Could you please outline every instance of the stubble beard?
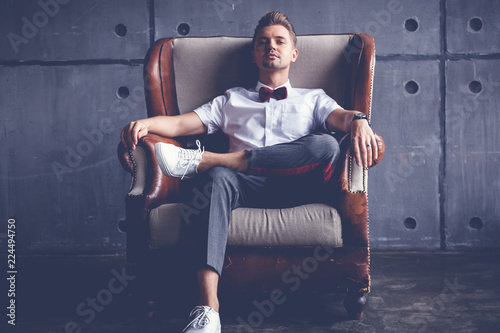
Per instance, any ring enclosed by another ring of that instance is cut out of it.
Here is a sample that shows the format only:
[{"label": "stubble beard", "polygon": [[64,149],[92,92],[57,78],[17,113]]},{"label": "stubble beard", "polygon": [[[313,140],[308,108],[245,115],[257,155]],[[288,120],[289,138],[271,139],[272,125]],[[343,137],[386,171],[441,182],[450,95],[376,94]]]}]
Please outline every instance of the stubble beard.
[{"label": "stubble beard", "polygon": [[267,69],[280,69],[281,67],[281,63],[280,59],[273,59],[275,60],[264,61],[263,63],[263,67]]}]

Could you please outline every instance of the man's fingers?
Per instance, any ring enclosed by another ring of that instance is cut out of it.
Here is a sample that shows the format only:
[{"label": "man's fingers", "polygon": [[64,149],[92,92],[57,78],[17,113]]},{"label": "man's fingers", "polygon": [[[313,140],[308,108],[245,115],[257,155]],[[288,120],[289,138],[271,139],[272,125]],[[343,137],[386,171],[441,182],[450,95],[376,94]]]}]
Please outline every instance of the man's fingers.
[{"label": "man's fingers", "polygon": [[123,128],[121,135],[121,139],[125,147],[130,150],[131,149],[135,149],[135,146],[132,134],[131,132],[133,131],[133,123],[131,123],[129,124]]},{"label": "man's fingers", "polygon": [[366,150],[366,163],[364,165],[365,168],[368,168],[372,163],[372,147],[367,141],[367,144],[365,144]]},{"label": "man's fingers", "polygon": [[129,145],[134,145],[134,134],[133,136],[134,129],[134,125],[135,124],[131,123],[128,130],[127,134],[129,143],[131,144]]},{"label": "man's fingers", "polygon": [[351,151],[353,154],[357,164],[359,165],[360,164],[360,160],[359,157],[360,157],[359,153],[359,149],[356,144],[355,145],[353,141],[351,141]]},{"label": "man's fingers", "polygon": [[148,129],[143,124],[136,122],[135,121],[132,128],[129,133],[130,133],[130,141],[132,146],[131,148],[133,151],[138,144],[139,142],[139,139],[143,137],[148,133]]},{"label": "man's fingers", "polygon": [[131,148],[133,151],[138,143],[139,135],[140,130],[141,132],[141,128],[139,124],[140,123],[135,122],[130,132],[130,141],[132,145],[132,148]]},{"label": "man's fingers", "polygon": [[362,151],[362,155],[363,167],[366,168],[367,168],[369,161],[370,163],[371,155],[371,147],[366,143],[362,144],[361,143]]},{"label": "man's fingers", "polygon": [[362,166],[363,164],[363,156],[365,153],[362,148],[363,148],[362,145],[360,145],[358,140],[353,140],[352,145],[354,151],[354,155],[356,162],[358,166]]},{"label": "man's fingers", "polygon": [[362,166],[363,168],[367,168],[373,165],[374,160],[378,157],[378,148],[373,141],[355,140],[352,145],[353,146],[354,154],[358,166]]}]

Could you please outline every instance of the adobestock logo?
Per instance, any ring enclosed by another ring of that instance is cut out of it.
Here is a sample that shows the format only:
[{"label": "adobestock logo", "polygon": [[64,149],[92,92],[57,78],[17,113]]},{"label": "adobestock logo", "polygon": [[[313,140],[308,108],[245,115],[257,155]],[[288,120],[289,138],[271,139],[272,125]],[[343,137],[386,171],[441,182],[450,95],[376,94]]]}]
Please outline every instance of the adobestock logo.
[{"label": "adobestock logo", "polygon": [[38,0],[38,4],[41,10],[34,13],[30,21],[25,15],[20,19],[23,24],[21,30],[21,35],[12,32],[8,32],[7,37],[15,53],[18,54],[20,45],[29,43],[30,40],[36,37],[40,29],[44,27],[49,23],[50,19],[55,17],[59,12],[61,5],[69,4],[70,0]]}]

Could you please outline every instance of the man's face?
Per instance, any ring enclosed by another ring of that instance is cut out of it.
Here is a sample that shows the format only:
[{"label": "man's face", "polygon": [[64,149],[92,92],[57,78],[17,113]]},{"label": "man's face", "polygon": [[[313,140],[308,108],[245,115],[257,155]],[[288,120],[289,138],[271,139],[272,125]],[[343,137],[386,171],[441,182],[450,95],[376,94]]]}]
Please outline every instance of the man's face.
[{"label": "man's face", "polygon": [[252,53],[254,61],[260,70],[279,70],[288,68],[291,62],[295,62],[298,55],[298,51],[294,46],[289,31],[284,27],[280,25],[273,25],[265,27],[259,31],[256,37],[254,47]]}]

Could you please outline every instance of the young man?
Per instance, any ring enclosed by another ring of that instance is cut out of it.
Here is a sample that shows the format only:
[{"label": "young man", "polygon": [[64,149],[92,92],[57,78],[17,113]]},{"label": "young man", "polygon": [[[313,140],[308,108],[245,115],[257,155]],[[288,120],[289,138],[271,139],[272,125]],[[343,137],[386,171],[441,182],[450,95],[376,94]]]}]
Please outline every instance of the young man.
[{"label": "young man", "polygon": [[378,156],[376,140],[365,116],[356,111],[345,110],[320,89],[297,89],[292,87],[288,79],[290,66],[298,57],[295,32],[287,17],[280,12],[268,12],[261,19],[254,32],[252,56],[259,71],[259,81],[255,89],[231,88],[223,95],[189,113],[177,116],[160,116],[131,122],[122,130],[121,139],[126,148],[135,149],[139,139],[149,132],[168,137],[211,133],[221,130],[229,137],[230,148],[228,153],[220,154],[202,150],[198,141],[199,150],[187,150],[159,142],[155,147],[156,156],[163,173],[169,176],[190,178],[198,174],[204,174],[212,184],[211,202],[206,212],[207,234],[203,245],[206,256],[198,273],[200,296],[199,303],[189,315],[193,318],[183,332],[195,333],[220,332],[219,302],[217,296],[218,281],[222,271],[229,223],[232,210],[238,207],[263,207],[276,204],[276,199],[299,197],[297,192],[305,191],[297,186],[285,186],[292,179],[307,179],[303,184],[319,185],[329,179],[339,154],[338,143],[330,133],[336,131],[351,132],[352,143],[357,164],[368,168]]}]

